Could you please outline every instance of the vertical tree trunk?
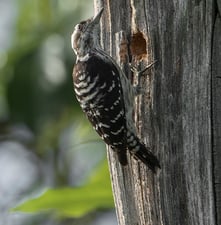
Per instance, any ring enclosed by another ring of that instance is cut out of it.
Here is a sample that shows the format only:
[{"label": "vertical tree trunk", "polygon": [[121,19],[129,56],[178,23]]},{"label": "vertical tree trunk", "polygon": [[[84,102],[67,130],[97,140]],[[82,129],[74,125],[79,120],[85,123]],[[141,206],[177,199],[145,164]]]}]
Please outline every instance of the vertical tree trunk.
[{"label": "vertical tree trunk", "polygon": [[[221,131],[220,127],[221,121],[221,93],[220,89],[221,81],[221,69],[220,65],[221,57],[221,24],[215,2],[211,0],[200,1],[196,0],[177,1],[173,0],[160,1],[156,0],[120,0],[116,1],[106,0],[94,0],[96,9],[104,7],[105,11],[103,17],[101,27],[101,41],[104,49],[117,59],[123,70],[131,77],[128,66],[129,62],[141,69],[156,59],[156,64],[148,71],[148,75],[142,79],[142,85],[145,90],[145,94],[136,100],[135,115],[135,121],[141,138],[159,158],[162,168],[158,175],[153,175],[145,166],[130,157],[128,166],[124,168],[120,166],[112,152],[108,150],[108,155],[115,201],[119,225],[216,225],[221,224],[220,216],[221,192],[220,162],[221,158]],[[216,17],[216,24],[214,29],[214,21]],[[137,78],[132,76],[135,83]]]},{"label": "vertical tree trunk", "polygon": [[216,13],[214,17],[215,21],[213,33],[213,38],[212,70],[212,112],[213,142],[213,146],[214,180],[214,185],[216,205],[217,225],[221,225],[221,62],[220,64],[221,58],[221,4],[221,0],[217,0],[217,6]]}]

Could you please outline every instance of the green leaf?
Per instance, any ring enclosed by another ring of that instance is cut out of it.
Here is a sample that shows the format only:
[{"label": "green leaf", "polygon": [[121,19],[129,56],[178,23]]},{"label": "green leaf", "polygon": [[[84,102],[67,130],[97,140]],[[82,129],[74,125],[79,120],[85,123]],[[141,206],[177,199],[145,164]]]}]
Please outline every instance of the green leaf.
[{"label": "green leaf", "polygon": [[20,211],[32,213],[37,213],[47,211],[51,211],[56,213],[56,215],[66,217],[80,217],[96,209],[102,209],[113,208],[114,204],[112,194],[107,165],[107,163],[101,165],[97,171],[90,177],[88,181],[84,186],[76,188],[65,187],[63,188],[49,189],[45,192],[39,197],[35,199],[29,200],[13,209],[13,211]]}]

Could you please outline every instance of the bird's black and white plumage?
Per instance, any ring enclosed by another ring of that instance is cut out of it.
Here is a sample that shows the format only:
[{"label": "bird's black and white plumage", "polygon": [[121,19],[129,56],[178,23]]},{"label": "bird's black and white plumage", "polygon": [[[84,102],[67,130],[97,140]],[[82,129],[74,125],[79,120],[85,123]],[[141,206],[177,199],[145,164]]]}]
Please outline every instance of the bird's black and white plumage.
[{"label": "bird's black and white plumage", "polygon": [[72,47],[77,55],[77,59],[73,74],[74,87],[77,99],[79,102],[82,109],[98,134],[100,135],[107,145],[108,145],[117,153],[119,161],[122,165],[127,165],[127,160],[126,152],[127,150],[136,158],[137,158],[147,165],[154,172],[158,166],[160,168],[158,160],[149,150],[137,137],[132,115],[134,100],[134,89],[132,85],[113,59],[99,47],[98,34],[99,23],[103,10],[103,8],[94,18],[82,22],[74,27],[75,29],[72,35]]}]

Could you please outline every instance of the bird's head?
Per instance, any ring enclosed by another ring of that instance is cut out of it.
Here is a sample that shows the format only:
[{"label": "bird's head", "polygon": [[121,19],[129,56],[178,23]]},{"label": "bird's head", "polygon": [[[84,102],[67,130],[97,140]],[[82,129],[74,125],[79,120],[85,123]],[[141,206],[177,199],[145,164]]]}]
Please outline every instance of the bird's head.
[{"label": "bird's head", "polygon": [[98,37],[99,22],[102,14],[103,12],[103,7],[94,18],[83,21],[76,25],[72,34],[71,39],[71,44],[74,51],[77,56],[82,57],[86,55],[89,51],[92,48],[97,46],[99,38]]}]

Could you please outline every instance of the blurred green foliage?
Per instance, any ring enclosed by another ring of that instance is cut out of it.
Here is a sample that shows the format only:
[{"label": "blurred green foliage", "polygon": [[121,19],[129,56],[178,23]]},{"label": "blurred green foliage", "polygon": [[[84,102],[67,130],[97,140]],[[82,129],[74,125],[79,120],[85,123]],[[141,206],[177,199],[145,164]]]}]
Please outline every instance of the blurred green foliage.
[{"label": "blurred green foliage", "polygon": [[105,163],[98,168],[91,176],[85,185],[77,188],[70,188],[66,187],[64,188],[50,189],[46,191],[43,195],[36,199],[31,200],[15,208],[15,210],[20,210],[26,212],[37,212],[47,210],[53,211],[57,216],[61,217],[80,217],[86,214],[95,209],[101,209],[110,208],[114,206],[113,199],[112,197],[108,172],[107,163]]},{"label": "blurred green foliage", "polygon": [[13,36],[11,47],[8,51],[1,53],[7,58],[5,66],[1,69],[1,84],[2,94],[6,95],[8,112],[11,121],[16,122],[25,122],[33,129],[41,129],[41,124],[49,118],[59,115],[65,106],[69,106],[74,102],[72,86],[72,70],[74,59],[74,55],[70,45],[70,36],[74,25],[81,17],[81,9],[82,3],[78,5],[70,3],[72,1],[63,1],[63,5],[68,3],[72,11],[68,12],[63,12],[60,8],[61,1],[37,0],[30,1],[25,0],[19,1],[18,8],[18,17],[17,22],[14,27]]},{"label": "blurred green foliage", "polygon": [[[110,186],[107,166],[102,164],[101,168],[96,171],[84,185],[76,188],[71,189],[68,176],[71,176],[70,168],[75,156],[73,152],[80,150],[79,152],[91,152],[87,160],[93,155],[103,162],[105,152],[104,147],[91,127],[88,122],[82,121],[83,116],[78,104],[74,96],[72,81],[72,71],[75,59],[70,43],[70,38],[74,25],[82,19],[92,16],[93,6],[91,1],[83,0],[79,1],[71,0],[20,0],[15,2],[17,11],[16,20],[11,31],[10,48],[0,48],[0,134],[5,134],[6,128],[18,124],[24,124],[31,130],[34,135],[34,142],[31,143],[31,148],[36,156],[47,165],[48,155],[53,158],[53,168],[55,177],[51,183],[52,188],[47,190],[43,195],[36,199],[28,201],[16,209],[26,211],[37,212],[49,208],[56,210],[58,214],[65,216],[81,216],[90,211],[99,208],[113,208],[113,201]],[[62,137],[67,130],[69,130],[68,141],[60,144]],[[86,161],[84,166],[90,171]],[[60,162],[63,158],[64,162]]]}]

